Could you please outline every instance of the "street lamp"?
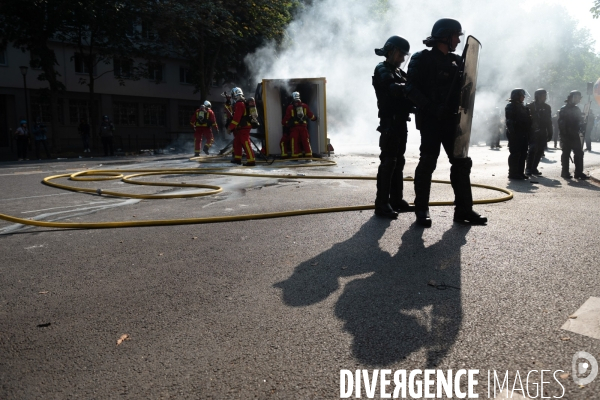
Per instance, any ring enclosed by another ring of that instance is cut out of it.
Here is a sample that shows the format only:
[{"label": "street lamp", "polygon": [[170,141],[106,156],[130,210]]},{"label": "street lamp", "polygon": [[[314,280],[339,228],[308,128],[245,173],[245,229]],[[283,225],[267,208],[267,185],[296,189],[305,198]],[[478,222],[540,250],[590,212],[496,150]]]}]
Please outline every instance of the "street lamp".
[{"label": "street lamp", "polygon": [[29,118],[29,114],[28,99],[27,94],[26,77],[28,69],[28,67],[26,66],[19,66],[20,69],[22,76],[23,74],[24,88],[26,112],[26,118],[28,126],[29,130],[31,126],[31,122]]}]

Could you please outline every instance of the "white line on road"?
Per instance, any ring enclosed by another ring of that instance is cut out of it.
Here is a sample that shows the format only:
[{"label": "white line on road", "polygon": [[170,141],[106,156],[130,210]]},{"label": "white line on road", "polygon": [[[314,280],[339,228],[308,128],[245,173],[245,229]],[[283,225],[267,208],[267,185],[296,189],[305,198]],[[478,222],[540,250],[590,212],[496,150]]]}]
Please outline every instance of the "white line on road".
[{"label": "white line on road", "polygon": [[21,212],[22,214],[29,213],[44,211],[52,210],[55,209],[68,208],[77,207],[85,205],[105,204],[108,203],[115,203],[115,201],[99,201],[101,202],[96,202],[88,203],[73,205],[56,207],[44,209],[28,211]]},{"label": "white line on road", "polygon": [[[52,222],[76,217],[95,213],[95,212],[138,203],[140,199],[130,199],[119,203],[113,203],[109,205],[92,207],[84,207],[76,209],[63,211],[57,211],[59,212],[41,214],[31,218],[33,220],[41,220],[48,217],[60,214],[70,213],[79,211],[83,211],[81,213],[71,214],[56,218],[48,221],[48,222]],[[33,226],[18,224],[13,224],[0,230],[0,235],[8,234],[17,231],[33,228]]]},{"label": "white line on road", "polygon": [[27,199],[43,197],[56,196],[68,195],[77,194],[73,192],[74,193],[62,193],[45,195],[31,196],[18,198],[4,199],[0,199],[0,202],[10,201]]}]

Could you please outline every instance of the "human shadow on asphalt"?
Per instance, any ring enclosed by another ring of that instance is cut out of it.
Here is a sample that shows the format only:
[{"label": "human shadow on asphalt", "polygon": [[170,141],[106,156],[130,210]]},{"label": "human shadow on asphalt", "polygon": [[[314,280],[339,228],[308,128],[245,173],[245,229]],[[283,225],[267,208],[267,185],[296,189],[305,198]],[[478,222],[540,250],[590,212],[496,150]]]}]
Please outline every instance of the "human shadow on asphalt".
[{"label": "human shadow on asphalt", "polygon": [[311,259],[297,266],[291,277],[273,286],[282,289],[283,302],[290,307],[310,306],[326,299],[340,288],[340,281],[347,282],[335,306],[335,315],[344,322],[344,330],[353,336],[352,352],[355,358],[362,363],[375,366],[385,366],[401,361],[414,352],[424,350],[427,355],[427,368],[435,368],[453,345],[459,331],[463,316],[460,289],[439,290],[427,284],[433,280],[459,289],[461,280],[461,247],[465,245],[470,226],[455,223],[437,243],[425,245],[422,228],[413,223],[402,235],[398,251],[393,255],[380,249],[379,241],[390,224],[374,217],[363,225],[354,236]]},{"label": "human shadow on asphalt", "polygon": [[588,181],[579,180],[575,179],[571,179],[566,181],[567,185],[574,188],[579,188],[586,189],[594,191],[600,191],[600,187],[597,186],[593,184]]}]

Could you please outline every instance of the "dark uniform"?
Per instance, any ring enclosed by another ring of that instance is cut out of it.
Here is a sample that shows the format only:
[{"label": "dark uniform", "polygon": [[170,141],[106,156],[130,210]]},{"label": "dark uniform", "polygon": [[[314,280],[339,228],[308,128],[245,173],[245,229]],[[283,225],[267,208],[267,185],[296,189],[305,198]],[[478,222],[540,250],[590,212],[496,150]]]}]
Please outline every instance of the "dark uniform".
[{"label": "dark uniform", "polygon": [[532,118],[532,125],[525,174],[543,175],[538,169],[539,163],[544,153],[547,142],[551,140],[553,136],[552,115],[550,106],[540,99],[546,91],[542,89],[535,92],[535,101],[528,104],[527,107]]},{"label": "dark uniform", "polygon": [[470,180],[472,162],[471,158],[457,158],[453,157],[455,135],[459,121],[457,113],[460,98],[459,85],[453,84],[462,58],[451,52],[445,54],[434,44],[462,31],[458,21],[444,19],[436,22],[432,31],[432,36],[423,42],[433,50],[424,50],[413,55],[408,68],[408,80],[406,91],[408,98],[417,105],[416,123],[421,135],[420,158],[415,174],[414,182],[415,196],[415,210],[418,223],[424,226],[431,226],[431,220],[428,213],[432,175],[436,167],[441,145],[443,146],[451,164],[450,178],[455,197],[455,221],[466,221],[473,223],[486,223],[487,219],[474,212],[472,208],[473,203]]},{"label": "dark uniform", "polygon": [[529,110],[519,99],[520,95],[525,95],[524,89],[514,89],[511,94],[511,98],[505,109],[505,113],[509,150],[508,164],[509,170],[508,177],[511,179],[528,179],[524,172],[527,156],[529,139],[531,131],[532,119]]},{"label": "dark uniform", "polygon": [[573,100],[575,96],[581,97],[581,93],[577,91],[571,91],[565,105],[560,109],[558,121],[562,151],[561,159],[562,169],[561,177],[568,179],[572,177],[569,172],[569,158],[572,151],[576,170],[574,175],[576,179],[589,179],[589,177],[583,173],[583,156],[584,156],[580,134],[583,123],[582,112],[576,104],[579,102]]},{"label": "dark uniform", "polygon": [[396,68],[390,61],[391,52],[395,49],[399,50],[402,55],[407,56],[409,49],[409,43],[404,39],[397,36],[391,36],[382,49],[376,49],[376,54],[389,58],[376,66],[372,80],[376,95],[379,112],[380,124],[377,130],[381,133],[379,143],[381,151],[377,179],[377,191],[375,203],[375,211],[377,215],[393,219],[397,217],[397,213],[412,209],[403,198],[403,174],[407,137],[407,123],[413,104],[406,98],[405,93],[406,74],[400,68]]},{"label": "dark uniform", "polygon": [[589,110],[589,114],[587,120],[585,132],[585,138],[586,150],[590,152],[592,151],[591,143],[592,141],[592,135],[594,127],[595,116],[592,110]]}]

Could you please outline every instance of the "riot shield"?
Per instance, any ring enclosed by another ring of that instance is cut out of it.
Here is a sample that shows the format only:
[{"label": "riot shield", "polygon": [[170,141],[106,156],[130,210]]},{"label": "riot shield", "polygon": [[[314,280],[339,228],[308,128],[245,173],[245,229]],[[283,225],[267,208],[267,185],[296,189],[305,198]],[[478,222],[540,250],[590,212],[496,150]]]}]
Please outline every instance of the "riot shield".
[{"label": "riot shield", "polygon": [[474,36],[468,36],[465,45],[462,57],[462,69],[463,73],[459,82],[460,87],[459,122],[455,135],[453,156],[456,158],[464,158],[468,157],[468,153],[470,140],[477,80],[479,53],[481,48],[481,44]]}]

